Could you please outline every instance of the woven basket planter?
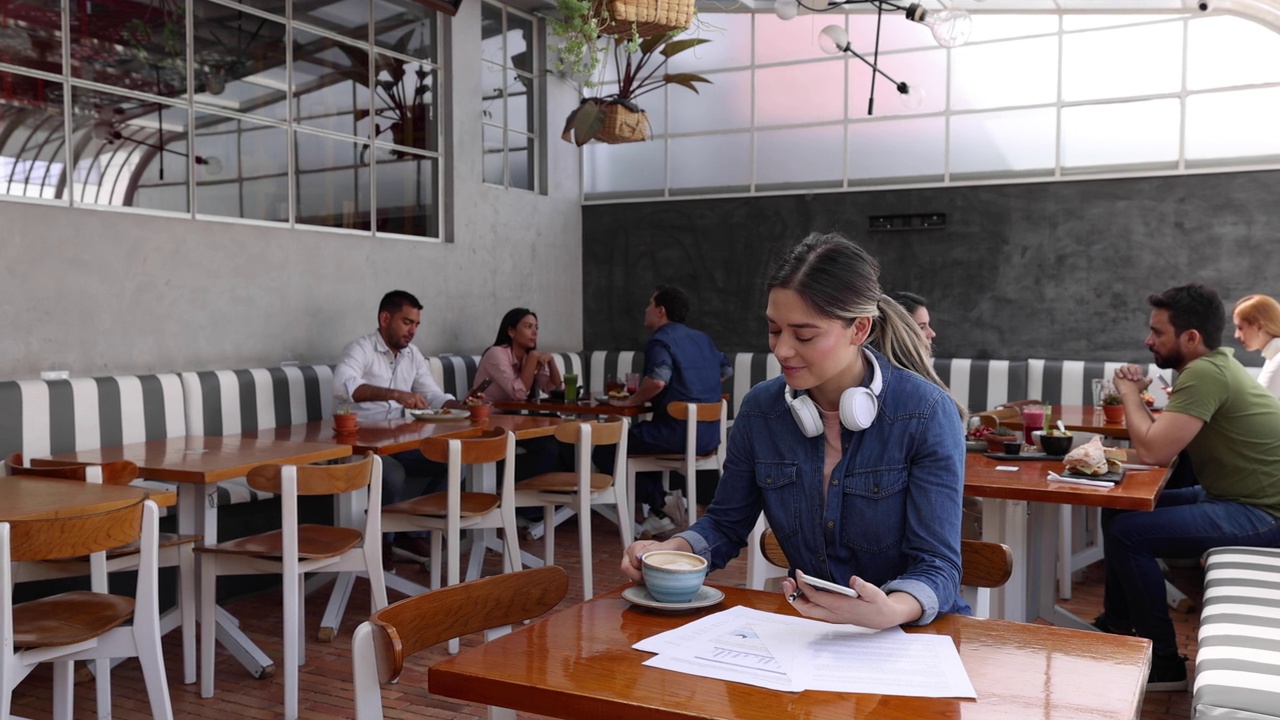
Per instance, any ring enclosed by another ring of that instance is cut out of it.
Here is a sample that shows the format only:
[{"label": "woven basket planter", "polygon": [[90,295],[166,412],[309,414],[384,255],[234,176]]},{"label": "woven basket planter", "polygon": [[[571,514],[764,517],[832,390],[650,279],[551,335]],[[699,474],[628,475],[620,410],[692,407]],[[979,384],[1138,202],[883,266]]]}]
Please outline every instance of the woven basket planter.
[{"label": "woven basket planter", "polygon": [[650,129],[646,114],[643,110],[635,112],[620,104],[609,104],[603,108],[603,125],[595,139],[605,143],[616,144],[644,141],[650,139]]},{"label": "woven basket planter", "polygon": [[695,0],[596,0],[597,12],[607,12],[610,20],[601,30],[602,34],[630,36],[633,26],[640,38],[648,38],[678,30],[687,29],[691,24],[694,14]]}]

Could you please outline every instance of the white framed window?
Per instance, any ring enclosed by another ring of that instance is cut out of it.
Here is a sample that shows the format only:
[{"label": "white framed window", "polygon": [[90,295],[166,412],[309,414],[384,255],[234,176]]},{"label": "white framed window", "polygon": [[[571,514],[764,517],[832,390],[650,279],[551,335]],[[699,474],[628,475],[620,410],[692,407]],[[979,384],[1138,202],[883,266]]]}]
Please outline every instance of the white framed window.
[{"label": "white framed window", "polygon": [[536,18],[498,3],[484,0],[482,7],[481,74],[483,180],[486,184],[535,192],[540,190],[540,166],[545,133],[541,132],[542,102],[539,79],[542,54],[537,43],[539,22]]}]

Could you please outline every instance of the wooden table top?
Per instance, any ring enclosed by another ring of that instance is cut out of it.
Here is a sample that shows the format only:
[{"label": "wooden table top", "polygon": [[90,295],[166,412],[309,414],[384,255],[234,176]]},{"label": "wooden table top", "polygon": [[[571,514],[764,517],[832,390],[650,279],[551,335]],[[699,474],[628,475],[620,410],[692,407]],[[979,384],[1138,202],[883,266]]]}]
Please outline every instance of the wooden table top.
[{"label": "wooden table top", "polygon": [[176,492],[159,492],[145,488],[86,483],[81,481],[17,475],[0,478],[0,521],[49,519],[109,511],[123,507],[148,497],[161,507],[173,506],[176,502]]},{"label": "wooden table top", "polygon": [[209,484],[246,475],[251,468],[265,464],[309,464],[350,456],[351,446],[331,442],[307,442],[284,440],[248,433],[216,437],[191,436],[154,440],[120,446],[63,453],[51,456],[52,460],[83,463],[100,463],[128,459],[138,466],[140,475],[149,479],[200,484]]},{"label": "wooden table top", "polygon": [[429,689],[433,694],[562,718],[626,720],[655,720],[724,718],[774,720],[781,718],[915,720],[934,718],[1094,720],[1138,717],[1150,663],[1149,640],[1053,627],[948,615],[923,628],[907,627],[907,632],[949,635],[954,639],[977,694],[977,700],[923,698],[809,691],[789,693],[642,666],[651,655],[630,648],[635,642],[736,604],[772,612],[794,614],[781,594],[725,587],[726,602],[703,610],[672,614],[635,607],[620,597],[622,587],[554,614],[497,639],[436,663],[429,671]]},{"label": "wooden table top", "polygon": [[537,402],[521,401],[502,401],[493,403],[494,408],[506,412],[532,412],[583,415],[613,415],[633,417],[653,412],[653,406],[647,403],[643,405],[628,407],[617,406],[595,400],[587,400],[571,403],[545,399]]},{"label": "wooden table top", "polygon": [[[1092,406],[1070,405],[1051,405],[1052,415],[1050,422],[1055,425],[1057,420],[1062,420],[1066,430],[1096,433],[1108,438],[1129,439],[1128,429],[1124,422],[1114,423],[1107,422],[1102,410]],[[1015,419],[1002,420],[1000,425],[1021,431],[1023,426],[1020,417]]]},{"label": "wooden table top", "polygon": [[[966,453],[965,480],[965,496],[1006,499],[1135,510],[1153,510],[1157,496],[1167,480],[1168,469],[1162,467],[1151,470],[1127,470],[1123,480],[1111,488],[1097,487],[1047,481],[1049,470],[1060,473],[1064,470],[1062,461],[997,460],[976,452]],[[1018,467],[1017,472],[994,470],[997,466]]]},{"label": "wooden table top", "polygon": [[519,440],[553,435],[556,426],[564,422],[561,418],[492,414],[486,420],[434,421],[406,419],[362,420],[354,434],[335,434],[332,418],[301,424],[260,431],[259,435],[280,441],[337,444],[347,447],[356,455],[371,451],[383,455],[417,449],[423,438],[447,436],[472,430],[502,427],[512,431]]}]

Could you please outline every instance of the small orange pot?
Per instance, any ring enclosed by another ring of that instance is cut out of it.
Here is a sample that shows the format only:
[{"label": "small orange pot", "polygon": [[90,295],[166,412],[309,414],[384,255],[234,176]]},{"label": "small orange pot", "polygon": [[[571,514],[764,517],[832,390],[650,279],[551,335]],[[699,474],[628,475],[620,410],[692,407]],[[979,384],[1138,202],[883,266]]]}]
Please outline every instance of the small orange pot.
[{"label": "small orange pot", "polygon": [[341,433],[355,432],[357,428],[357,415],[354,413],[333,414],[334,425],[335,431]]},{"label": "small orange pot", "polygon": [[1103,405],[1102,407],[1105,418],[1108,423],[1120,423],[1124,421],[1125,417],[1125,413],[1123,405]]},{"label": "small orange pot", "polygon": [[487,419],[490,413],[491,405],[487,404],[480,404],[478,405],[472,405],[468,407],[471,419],[481,421]]}]

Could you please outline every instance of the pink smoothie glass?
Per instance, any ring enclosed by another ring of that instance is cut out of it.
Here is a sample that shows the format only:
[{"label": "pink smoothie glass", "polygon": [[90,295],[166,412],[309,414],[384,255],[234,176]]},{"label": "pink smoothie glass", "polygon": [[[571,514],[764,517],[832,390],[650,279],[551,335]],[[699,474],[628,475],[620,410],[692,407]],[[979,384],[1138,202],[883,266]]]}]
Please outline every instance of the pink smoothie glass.
[{"label": "pink smoothie glass", "polygon": [[1045,419],[1045,407],[1042,405],[1029,405],[1023,407],[1021,412],[1024,429],[1024,443],[1028,445],[1033,445],[1033,432],[1043,430]]}]

